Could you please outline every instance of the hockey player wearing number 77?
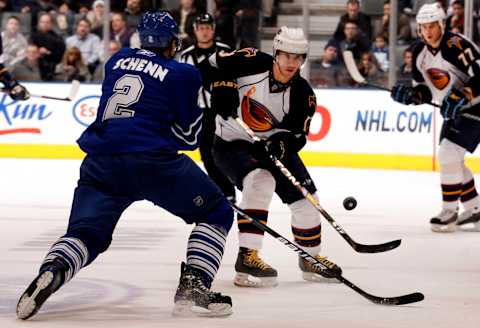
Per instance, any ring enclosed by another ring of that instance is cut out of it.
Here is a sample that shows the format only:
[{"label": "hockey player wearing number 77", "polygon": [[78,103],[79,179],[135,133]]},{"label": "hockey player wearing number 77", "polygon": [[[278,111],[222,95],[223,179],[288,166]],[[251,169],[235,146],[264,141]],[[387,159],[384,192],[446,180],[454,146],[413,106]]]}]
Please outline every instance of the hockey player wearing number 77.
[{"label": "hockey player wearing number 77", "polygon": [[[266,223],[270,204],[274,191],[290,209],[292,217],[291,226],[295,241],[301,247],[333,271],[341,274],[341,269],[337,265],[320,255],[321,229],[319,213],[272,163],[267,155],[267,151],[273,153],[312,195],[317,190],[298,152],[305,145],[311,119],[316,109],[316,97],[307,81],[300,76],[300,69],[306,58],[308,50],[308,42],[300,28],[290,28],[283,26],[275,37],[273,43],[273,56],[251,48],[243,49],[227,54],[218,52],[209,58],[211,65],[219,69],[220,80],[213,82],[212,95],[212,107],[217,109],[216,125],[213,155],[217,165],[236,185],[242,192],[242,199],[239,206],[247,214]],[[238,221],[240,247],[235,267],[237,273],[234,282],[237,286],[269,287],[277,284],[277,271],[263,260],[259,255],[263,240],[263,232],[239,214]],[[336,281],[329,276],[300,257],[299,266],[304,279],[318,281]],[[261,138],[261,142],[254,142],[233,117],[239,117]]]},{"label": "hockey player wearing number 77", "polygon": [[[419,104],[433,101],[441,104],[440,111],[444,119],[440,137],[440,144],[438,152],[438,160],[440,164],[440,172],[441,190],[443,197],[443,203],[441,212],[430,220],[432,232],[451,232],[459,228],[463,229],[473,224],[473,229],[480,231],[480,199],[477,193],[472,172],[465,164],[465,155],[467,151],[473,153],[480,141],[480,122],[460,116],[461,109],[470,112],[480,111],[480,53],[477,47],[462,35],[445,31],[445,14],[442,8],[436,3],[423,5],[416,16],[417,28],[421,39],[413,48],[413,76],[414,84],[413,88],[401,85],[394,86],[391,95],[395,101],[405,104]],[[458,201],[462,203],[464,210],[459,216]]]},{"label": "hockey player wearing number 77", "polygon": [[174,315],[198,314],[197,308],[201,308],[200,314],[204,316],[225,316],[231,313],[232,303],[230,297],[212,292],[210,288],[222,259],[227,235],[233,221],[233,211],[220,190],[192,160],[177,150],[193,150],[198,146],[203,112],[197,105],[198,93],[202,83],[199,71],[191,65],[179,63],[173,59],[179,46],[178,27],[168,12],[147,12],[141,19],[138,28],[142,49],[124,48],[109,59],[105,66],[105,75],[97,117],[78,140],[79,145],[87,154],[80,168],[80,177],[74,196],[67,232],[53,244],[40,267],[38,275],[21,296],[16,309],[19,319],[28,319],[36,313],[49,296],[55,292],[81,269],[91,263],[109,247],[115,227],[125,209],[135,201],[146,199],[179,217],[189,224],[195,224],[188,241],[186,263],[182,263],[180,279],[174,300]]}]

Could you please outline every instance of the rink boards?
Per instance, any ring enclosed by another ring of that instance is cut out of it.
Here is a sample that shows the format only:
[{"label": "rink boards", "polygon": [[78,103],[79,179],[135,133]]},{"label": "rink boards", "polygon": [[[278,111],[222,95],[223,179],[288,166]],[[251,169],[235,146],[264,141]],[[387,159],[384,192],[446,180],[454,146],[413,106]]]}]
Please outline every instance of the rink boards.
[{"label": "rink boards", "polygon": [[[373,90],[341,89],[315,89],[318,104],[316,113],[311,123],[309,141],[301,153],[307,165],[364,168],[406,169],[430,171],[438,167],[435,156],[442,119],[437,110],[428,105],[416,106],[406,106],[392,102],[388,92]],[[0,94],[0,157],[21,158],[47,158],[70,159],[82,158],[84,155],[76,145],[75,141],[85,128],[94,120],[101,92],[101,86],[97,84],[82,84],[78,95],[73,102],[54,101],[40,98],[32,98],[24,102],[14,102],[5,94]],[[67,96],[71,85],[52,83],[25,83],[31,93],[61,97]],[[480,171],[480,158],[475,154],[468,158],[469,163],[476,171]],[[198,152],[189,154],[195,159],[199,159]]]}]

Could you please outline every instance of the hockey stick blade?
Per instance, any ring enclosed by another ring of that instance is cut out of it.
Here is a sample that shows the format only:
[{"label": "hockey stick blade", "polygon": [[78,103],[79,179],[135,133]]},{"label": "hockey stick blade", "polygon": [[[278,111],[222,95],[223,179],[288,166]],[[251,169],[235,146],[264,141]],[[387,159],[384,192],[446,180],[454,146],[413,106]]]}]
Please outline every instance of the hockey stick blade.
[{"label": "hockey stick blade", "polygon": [[401,241],[402,240],[398,239],[386,243],[370,245],[360,244],[352,241],[351,245],[354,249],[356,251],[360,253],[376,253],[383,252],[395,249],[396,248],[401,245]]},{"label": "hockey stick blade", "polygon": [[381,90],[390,91],[390,89],[384,87],[379,85],[368,83],[366,79],[361,74],[359,71],[354,58],[352,52],[348,50],[347,50],[343,52],[343,57],[345,65],[349,74],[355,82],[364,85],[379,89]]},{"label": "hockey stick blade", "polygon": [[64,98],[52,96],[33,94],[31,94],[31,97],[35,97],[40,98],[53,100],[64,101],[71,101],[75,98],[78,93],[80,86],[80,82],[77,80],[73,80],[71,84],[71,87],[68,96]]},{"label": "hockey stick blade", "polygon": [[[356,243],[336,221],[330,216],[313,195],[309,193],[307,189],[301,185],[286,167],[274,155],[269,153],[266,148],[266,152],[270,159],[279,170],[291,183],[304,197],[330,224],[347,242],[355,251],[366,253],[374,253],[388,251],[399,246],[401,241],[399,240],[392,241],[384,244],[374,245],[365,245]],[[237,116],[235,119],[238,123],[252,139],[253,141],[257,142],[261,140],[251,129],[248,125],[239,118]]]},{"label": "hockey stick blade", "polygon": [[309,201],[322,215],[331,225],[347,242],[356,252],[363,253],[376,253],[388,251],[396,248],[401,245],[401,240],[395,240],[388,242],[380,244],[371,244],[367,245],[365,244],[361,244],[355,241],[347,234],[343,228],[336,223],[336,222],[329,214],[318,202],[315,198],[307,195],[306,197]]},{"label": "hockey stick blade", "polygon": [[266,225],[248,215],[244,211],[234,204],[230,203],[231,207],[238,213],[247,219],[259,229],[269,234],[290,249],[298,254],[300,257],[333,276],[339,281],[355,291],[359,294],[373,303],[381,305],[402,305],[409,304],[421,301],[424,299],[424,294],[417,292],[395,297],[382,297],[373,295],[366,292],[362,289],[342,276],[336,274],[322,263],[302,249]]}]

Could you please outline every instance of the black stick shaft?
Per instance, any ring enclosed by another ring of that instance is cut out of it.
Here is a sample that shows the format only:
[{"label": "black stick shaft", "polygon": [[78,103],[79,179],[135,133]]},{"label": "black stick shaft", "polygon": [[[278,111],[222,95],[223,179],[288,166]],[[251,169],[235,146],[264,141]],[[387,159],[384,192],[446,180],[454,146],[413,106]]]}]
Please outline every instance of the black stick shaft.
[{"label": "black stick shaft", "polygon": [[317,267],[326,272],[330,275],[356,292],[365,298],[376,304],[387,305],[399,305],[412,303],[420,301],[424,299],[424,295],[419,292],[395,297],[381,297],[370,294],[365,291],[339,274],[331,270],[322,263],[289,240],[281,235],[277,232],[261,222],[250,216],[237,206],[231,203],[233,209],[245,218],[251,221],[251,223],[261,230],[269,234],[296,253],[302,258]]},{"label": "black stick shaft", "polygon": [[[316,198],[304,187],[297,180],[285,166],[266,149],[267,154],[271,160],[280,171],[305,198],[318,211],[347,242],[355,251],[365,253],[371,253],[388,251],[397,247],[401,244],[400,240],[395,240],[387,243],[376,245],[365,245],[356,243],[346,232],[327,212],[320,204]],[[254,141],[260,141],[259,137],[251,130],[249,126],[244,123],[241,119],[237,117],[236,120],[238,123]]]}]

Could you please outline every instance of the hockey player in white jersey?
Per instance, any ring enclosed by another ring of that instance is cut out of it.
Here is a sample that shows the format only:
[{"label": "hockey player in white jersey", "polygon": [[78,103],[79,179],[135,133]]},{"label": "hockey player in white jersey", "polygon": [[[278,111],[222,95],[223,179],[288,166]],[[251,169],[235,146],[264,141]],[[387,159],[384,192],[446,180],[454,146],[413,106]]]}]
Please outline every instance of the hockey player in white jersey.
[{"label": "hockey player in white jersey", "polygon": [[[227,54],[217,53],[208,59],[212,65],[219,68],[221,74],[226,80],[213,82],[212,101],[219,114],[216,119],[216,127],[213,154],[217,164],[242,192],[242,198],[239,207],[250,216],[266,223],[268,218],[268,212],[274,191],[291,210],[291,226],[295,241],[301,247],[335,272],[341,273],[341,269],[320,254],[321,230],[319,213],[272,163],[267,154],[267,150],[275,155],[310,193],[315,194],[316,188],[305,166],[297,153],[305,145],[311,119],[316,109],[316,97],[307,81],[300,76],[300,69],[306,58],[308,50],[308,43],[301,29],[282,27],[273,40],[273,57],[250,47]],[[259,255],[263,240],[263,232],[239,214],[237,220],[239,231],[239,251],[235,266],[236,274],[234,282],[236,286],[257,287],[268,287],[277,285],[277,271],[264,261]],[[299,266],[305,280],[316,281],[334,281],[330,277],[299,257]],[[263,141],[255,144],[234,118],[239,116]]]},{"label": "hockey player in white jersey", "polygon": [[[474,229],[480,230],[480,201],[475,185],[471,170],[466,166],[464,161],[466,152],[473,152],[480,141],[480,122],[460,116],[461,111],[473,112],[480,110],[480,53],[476,46],[462,35],[445,31],[444,21],[445,14],[442,8],[436,3],[423,5],[419,11],[416,18],[418,31],[421,39],[415,46],[413,50],[413,72],[414,88],[398,85],[393,88],[391,94],[393,99],[404,104],[419,104],[432,101],[441,104],[440,110],[444,120],[440,137],[440,144],[438,152],[438,160],[440,164],[440,178],[443,203],[441,212],[430,220],[432,232],[453,232],[459,227],[465,228],[474,225]],[[459,215],[459,201],[463,206],[464,211]]]}]

